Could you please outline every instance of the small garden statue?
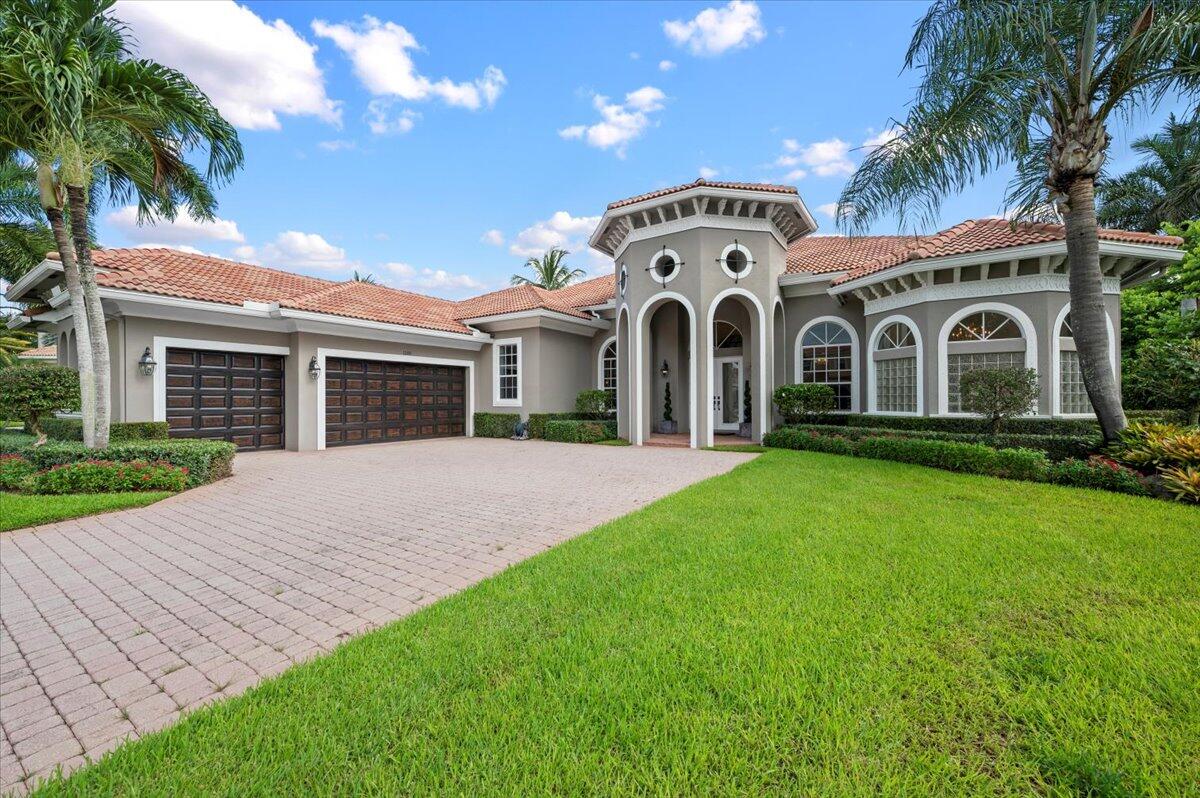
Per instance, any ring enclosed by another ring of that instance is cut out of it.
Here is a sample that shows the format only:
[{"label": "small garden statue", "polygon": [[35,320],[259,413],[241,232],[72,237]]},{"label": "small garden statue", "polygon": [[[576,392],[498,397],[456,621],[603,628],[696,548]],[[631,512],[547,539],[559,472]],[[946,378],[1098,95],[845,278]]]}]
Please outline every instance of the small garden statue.
[{"label": "small garden statue", "polygon": [[529,436],[529,421],[519,421],[515,426],[514,434],[512,437],[513,440],[528,440]]}]

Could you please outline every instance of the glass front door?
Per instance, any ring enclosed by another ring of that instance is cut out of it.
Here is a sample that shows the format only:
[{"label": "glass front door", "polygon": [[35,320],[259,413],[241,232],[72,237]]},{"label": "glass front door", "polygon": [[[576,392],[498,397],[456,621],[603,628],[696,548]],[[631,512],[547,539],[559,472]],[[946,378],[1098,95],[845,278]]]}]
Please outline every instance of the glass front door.
[{"label": "glass front door", "polygon": [[713,359],[713,430],[720,432],[736,432],[741,420],[743,387],[742,357],[722,357]]}]

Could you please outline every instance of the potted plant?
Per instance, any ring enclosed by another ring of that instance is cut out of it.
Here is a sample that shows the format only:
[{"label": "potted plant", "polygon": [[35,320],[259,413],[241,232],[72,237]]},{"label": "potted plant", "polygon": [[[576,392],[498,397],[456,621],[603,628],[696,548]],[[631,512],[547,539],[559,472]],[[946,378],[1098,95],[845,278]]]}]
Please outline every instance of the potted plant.
[{"label": "potted plant", "polygon": [[678,431],[678,424],[672,417],[672,410],[670,384],[668,381],[665,385],[663,417],[657,426],[657,432],[661,434],[676,434]]},{"label": "potted plant", "polygon": [[744,384],[743,401],[742,419],[739,425],[739,436],[745,438],[750,438],[752,435],[752,407],[750,380],[746,379]]}]

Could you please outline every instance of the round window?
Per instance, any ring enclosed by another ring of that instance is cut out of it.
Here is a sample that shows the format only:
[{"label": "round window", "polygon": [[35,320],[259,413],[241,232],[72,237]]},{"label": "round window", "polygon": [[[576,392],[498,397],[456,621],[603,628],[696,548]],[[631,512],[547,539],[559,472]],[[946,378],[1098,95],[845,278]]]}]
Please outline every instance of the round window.
[{"label": "round window", "polygon": [[739,250],[733,250],[726,256],[726,264],[730,271],[739,274],[745,271],[748,266],[748,262],[744,254]]},{"label": "round window", "polygon": [[753,263],[751,255],[748,248],[736,242],[726,246],[719,261],[721,267],[725,274],[731,278],[737,280],[745,277],[750,273]]},{"label": "round window", "polygon": [[664,284],[673,279],[678,274],[680,261],[678,254],[672,250],[663,248],[652,257],[651,264],[648,270],[654,281]]},{"label": "round window", "polygon": [[621,296],[625,295],[628,282],[628,276],[627,267],[623,264],[620,271],[618,281],[618,286]]}]

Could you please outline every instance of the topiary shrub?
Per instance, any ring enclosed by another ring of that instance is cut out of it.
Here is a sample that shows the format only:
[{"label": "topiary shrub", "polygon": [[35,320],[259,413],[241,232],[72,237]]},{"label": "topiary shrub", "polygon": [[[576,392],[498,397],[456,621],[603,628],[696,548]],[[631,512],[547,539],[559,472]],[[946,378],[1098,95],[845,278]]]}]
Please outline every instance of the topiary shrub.
[{"label": "topiary shrub", "polygon": [[516,426],[520,419],[520,415],[516,413],[495,413],[477,412],[473,415],[475,437],[504,438],[511,438],[515,433]]},{"label": "topiary shrub", "polygon": [[56,411],[75,411],[80,409],[81,398],[78,373],[63,366],[40,364],[23,364],[0,369],[0,418],[20,418],[31,432],[37,436],[36,446],[45,443],[47,436],[41,425],[42,418]]},{"label": "topiary shrub", "polygon": [[575,403],[576,414],[596,416],[605,414],[614,409],[608,406],[609,398],[607,391],[596,389],[581,391],[577,396]]},{"label": "topiary shrub", "polygon": [[988,423],[989,430],[994,433],[999,432],[1005,419],[1026,414],[1032,409],[1040,393],[1038,377],[1035,369],[1009,368],[977,369],[963,374],[960,378],[960,389],[961,403],[964,410],[982,416]]},{"label": "topiary shrub", "polygon": [[122,462],[90,459],[56,466],[33,476],[29,483],[31,492],[42,494],[99,493],[126,491],[181,491],[188,485],[188,469],[161,462],[129,461]]},{"label": "topiary shrub", "polygon": [[835,406],[835,395],[831,386],[815,383],[781,385],[775,389],[772,397],[776,408],[787,423],[799,423],[833,410]]}]

